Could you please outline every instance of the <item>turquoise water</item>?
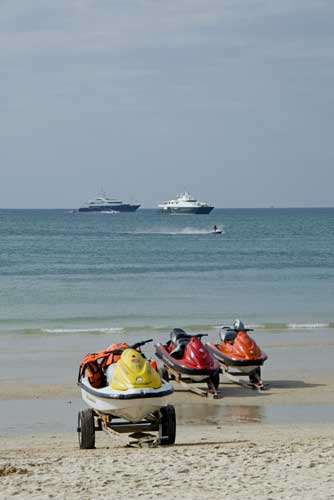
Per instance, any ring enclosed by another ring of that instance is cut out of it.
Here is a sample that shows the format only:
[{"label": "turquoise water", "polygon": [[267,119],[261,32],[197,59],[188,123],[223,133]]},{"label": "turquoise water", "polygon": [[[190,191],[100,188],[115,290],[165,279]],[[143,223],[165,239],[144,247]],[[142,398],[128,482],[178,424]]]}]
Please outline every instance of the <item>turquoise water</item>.
[{"label": "turquoise water", "polygon": [[[333,298],[334,292],[334,209],[216,209],[209,216],[159,214],[156,210],[141,210],[133,214],[81,214],[67,210],[0,210],[0,333],[73,333],[77,332],[128,333],[140,331],[165,332],[172,327],[180,326],[193,331],[200,330],[211,331],[239,316],[248,324],[263,330],[315,329],[334,328]],[[209,232],[215,223],[224,229],[223,235],[214,235]]]}]

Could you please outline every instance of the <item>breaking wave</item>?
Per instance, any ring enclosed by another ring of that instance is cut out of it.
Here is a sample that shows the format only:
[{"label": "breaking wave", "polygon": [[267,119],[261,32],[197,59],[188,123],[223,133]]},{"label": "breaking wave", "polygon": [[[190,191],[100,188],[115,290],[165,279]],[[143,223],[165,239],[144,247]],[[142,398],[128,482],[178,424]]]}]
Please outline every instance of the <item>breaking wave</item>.
[{"label": "breaking wave", "polygon": [[[146,324],[130,325],[110,327],[100,327],[96,326],[88,327],[58,327],[52,328],[48,327],[38,328],[22,328],[22,326],[14,331],[29,334],[121,334],[144,334],[151,335],[152,333],[161,334],[169,333],[172,329],[178,327],[182,328],[190,333],[195,333],[216,331],[229,324],[229,322],[218,324],[198,324],[175,321],[171,321],[165,324]],[[294,330],[313,330],[330,329],[334,328],[334,322],[296,323],[273,323],[246,324],[247,327],[263,333],[268,332],[274,332]],[[12,326],[9,330],[14,330]]]},{"label": "breaking wave", "polygon": [[101,328],[95,327],[97,328],[38,328],[24,329],[24,333],[37,333],[58,334],[62,334],[66,333],[70,334],[81,333],[103,333],[112,334],[121,333],[125,330],[121,327],[109,328]]},{"label": "breaking wave", "polygon": [[284,330],[311,329],[334,328],[334,322],[322,323],[314,322],[316,323],[269,323],[250,325],[248,326],[251,328],[263,330]]}]

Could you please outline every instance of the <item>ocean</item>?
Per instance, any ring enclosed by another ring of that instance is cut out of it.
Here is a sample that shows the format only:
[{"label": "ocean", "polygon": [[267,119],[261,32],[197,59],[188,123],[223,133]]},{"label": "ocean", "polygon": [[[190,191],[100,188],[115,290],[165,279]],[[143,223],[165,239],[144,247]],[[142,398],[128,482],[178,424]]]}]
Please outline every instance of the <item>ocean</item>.
[{"label": "ocean", "polygon": [[[31,334],[84,333],[129,334],[164,334],[174,327],[182,327],[192,332],[216,330],[221,325],[229,324],[237,317],[258,330],[330,329],[334,327],[333,299],[334,291],[334,208],[313,209],[216,209],[209,215],[166,215],[154,210],[142,210],[129,214],[83,214],[70,210],[0,210],[0,333]],[[210,234],[214,224],[223,228],[223,235]]]},{"label": "ocean", "polygon": [[[2,390],[0,409],[4,418],[0,429],[1,433],[73,430],[77,411],[84,406],[77,393],[76,384],[79,366],[84,354],[102,349],[114,342],[125,341],[132,343],[143,339],[167,340],[171,328],[181,327],[192,333],[206,333],[211,341],[217,340],[221,325],[229,325],[237,317],[256,330],[251,334],[268,355],[262,374],[277,395],[280,387],[302,393],[310,387],[322,387],[332,377],[334,350],[334,317],[333,308],[334,286],[334,209],[216,209],[209,215],[165,215],[153,210],[143,210],[130,214],[83,214],[70,210],[0,210],[0,359]],[[304,414],[307,421],[333,421],[333,404],[318,405],[312,414],[313,405],[265,405],[262,397],[249,406],[254,393],[244,394],[245,403],[234,408],[223,398],[222,403],[211,408],[203,398],[196,406],[199,421],[246,419],[263,422],[292,421]],[[193,419],[193,405],[185,402],[177,406],[178,423]],[[145,347],[145,354],[154,354],[154,341]],[[221,235],[211,234],[214,224],[224,229]],[[231,394],[234,390],[224,383],[223,394]],[[51,392],[48,400],[41,385]]]}]

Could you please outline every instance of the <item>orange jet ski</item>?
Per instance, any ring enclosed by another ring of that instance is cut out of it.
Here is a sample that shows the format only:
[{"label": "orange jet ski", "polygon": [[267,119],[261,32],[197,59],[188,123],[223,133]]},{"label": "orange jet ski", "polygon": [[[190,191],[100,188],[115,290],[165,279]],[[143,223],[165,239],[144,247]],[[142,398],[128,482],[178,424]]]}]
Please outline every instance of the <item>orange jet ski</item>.
[{"label": "orange jet ski", "polygon": [[[241,385],[263,390],[265,388],[261,376],[261,367],[268,357],[259,347],[248,333],[251,329],[246,328],[241,320],[235,320],[232,327],[223,327],[219,334],[220,342],[217,344],[210,342],[206,345],[208,349],[221,366],[222,373],[231,380]],[[249,384],[240,379],[243,376],[249,376]]]}]

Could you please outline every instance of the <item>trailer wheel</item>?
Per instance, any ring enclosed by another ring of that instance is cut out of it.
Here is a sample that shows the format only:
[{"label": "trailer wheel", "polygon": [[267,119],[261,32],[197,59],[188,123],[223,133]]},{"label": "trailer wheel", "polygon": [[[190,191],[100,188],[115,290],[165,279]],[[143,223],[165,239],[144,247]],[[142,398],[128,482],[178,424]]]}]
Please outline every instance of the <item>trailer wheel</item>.
[{"label": "trailer wheel", "polygon": [[159,427],[159,431],[160,445],[170,445],[175,443],[176,431],[176,419],[174,406],[168,405],[160,409],[161,417]]},{"label": "trailer wheel", "polygon": [[169,380],[169,376],[168,371],[165,367],[161,367],[160,369],[159,367],[159,372],[160,378],[166,381],[167,383]]},{"label": "trailer wheel", "polygon": [[80,449],[91,449],[95,448],[95,427],[93,410],[89,409],[79,411],[78,416],[78,431],[79,445]]},{"label": "trailer wheel", "polygon": [[261,382],[261,369],[262,368],[258,367],[249,375],[249,379],[252,384],[257,384]]}]

